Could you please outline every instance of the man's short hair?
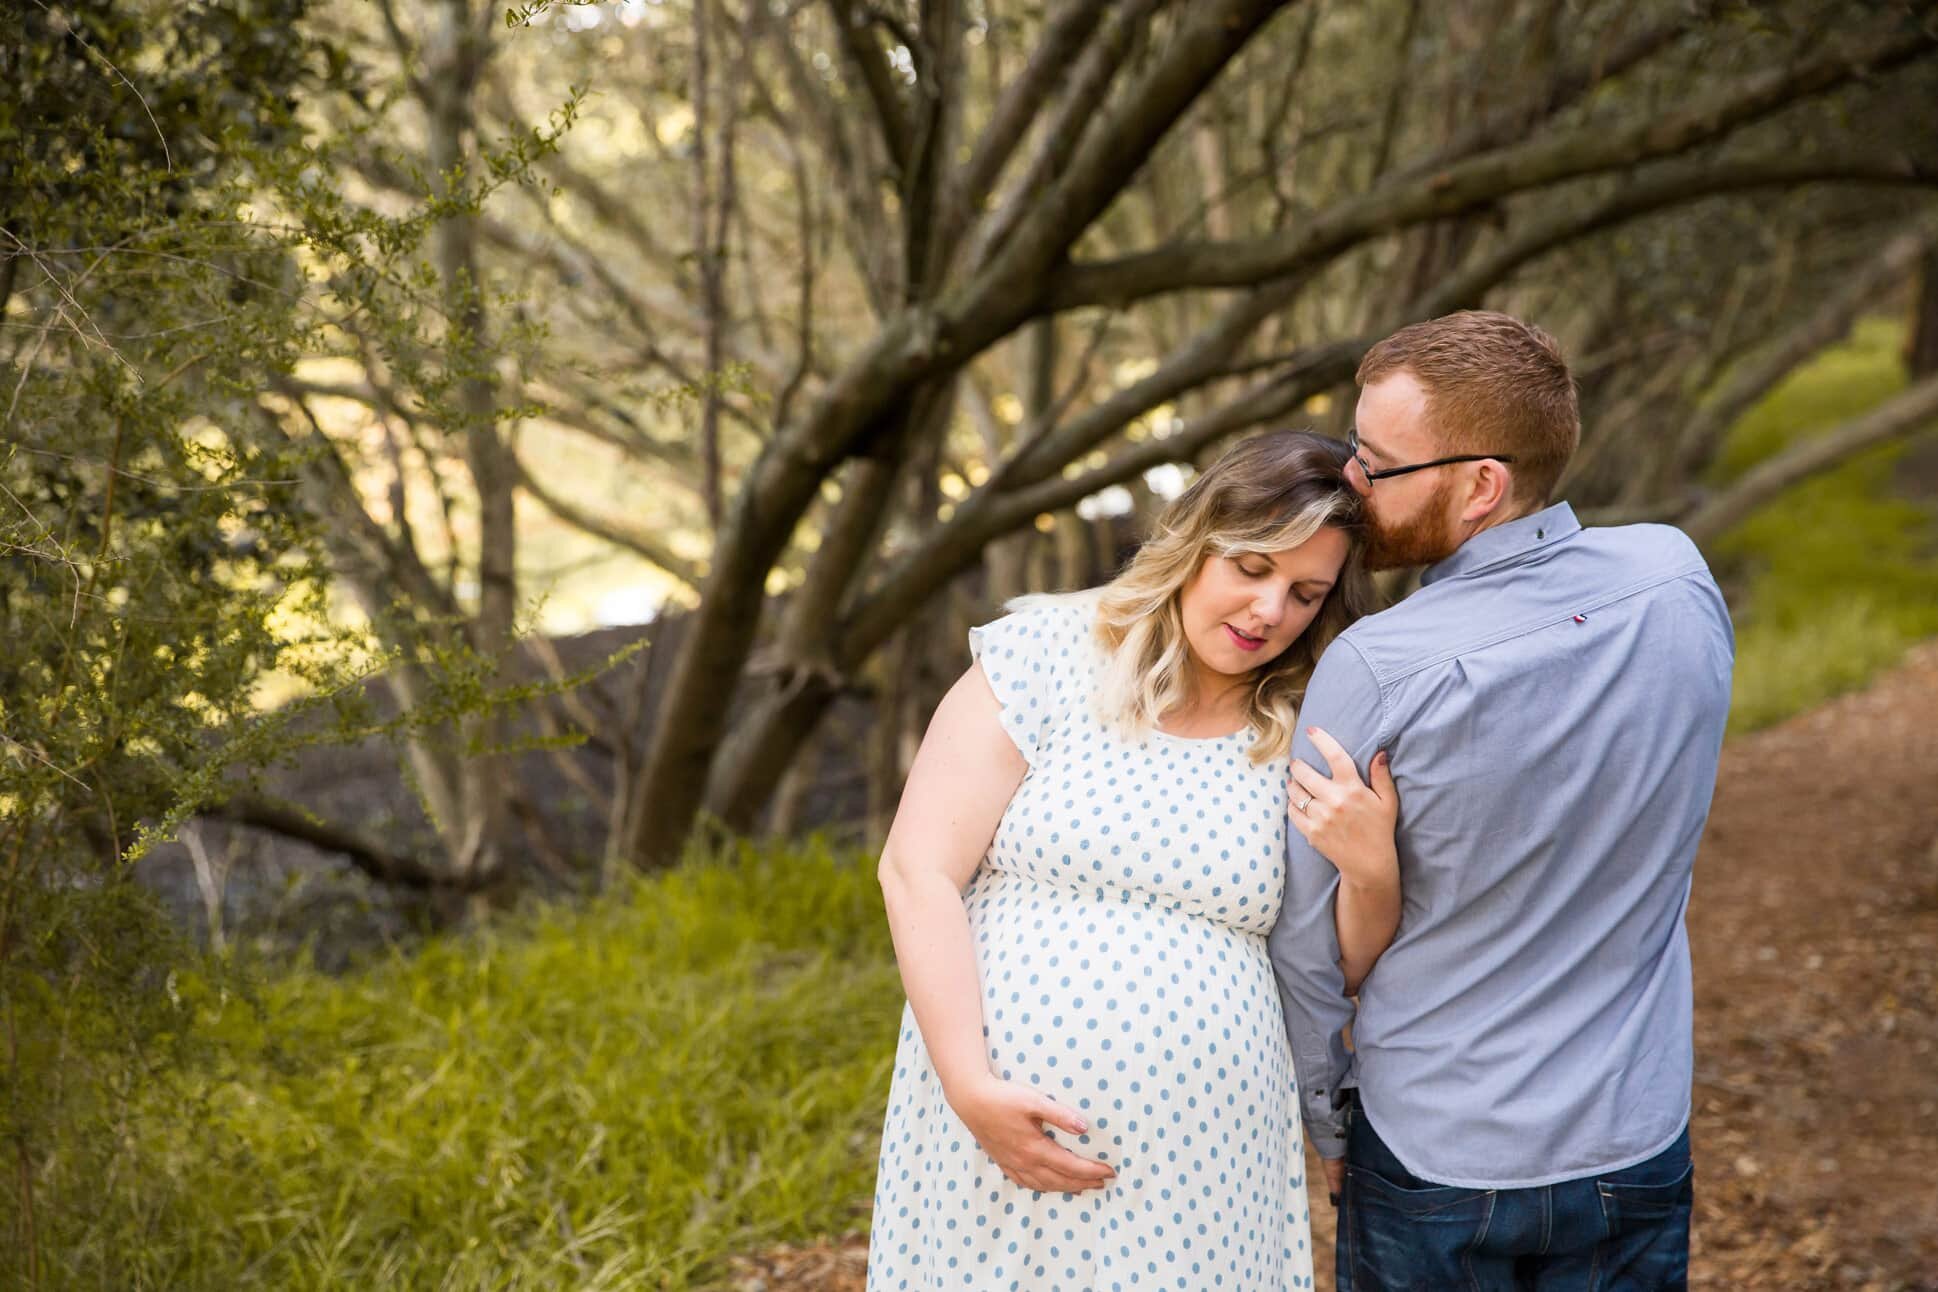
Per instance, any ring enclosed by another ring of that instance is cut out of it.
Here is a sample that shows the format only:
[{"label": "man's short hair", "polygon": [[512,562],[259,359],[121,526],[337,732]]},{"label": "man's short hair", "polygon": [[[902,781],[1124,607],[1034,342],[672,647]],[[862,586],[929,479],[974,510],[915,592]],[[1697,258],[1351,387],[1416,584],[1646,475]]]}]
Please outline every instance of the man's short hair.
[{"label": "man's short hair", "polygon": [[1580,421],[1575,383],[1557,342],[1546,331],[1499,312],[1468,310],[1405,327],[1373,346],[1363,357],[1355,378],[1361,388],[1401,370],[1412,374],[1425,391],[1428,426],[1447,453],[1494,453],[1513,456],[1514,501],[1532,507],[1546,504],[1579,443]]}]

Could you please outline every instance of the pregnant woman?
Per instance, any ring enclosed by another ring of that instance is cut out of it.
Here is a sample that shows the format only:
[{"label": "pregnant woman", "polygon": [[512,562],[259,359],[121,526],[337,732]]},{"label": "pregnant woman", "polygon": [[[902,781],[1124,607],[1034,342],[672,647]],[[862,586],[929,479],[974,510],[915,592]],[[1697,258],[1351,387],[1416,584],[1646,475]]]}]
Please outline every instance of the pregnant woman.
[{"label": "pregnant woman", "polygon": [[[881,860],[880,876],[907,998],[878,1167],[868,1283],[871,1292],[917,1289],[1270,1290],[1312,1287],[1303,1150],[1293,1073],[1265,941],[1282,899],[1290,741],[1300,697],[1321,649],[1371,604],[1356,548],[1358,498],[1343,480],[1346,447],[1308,432],[1278,431],[1238,445],[1171,504],[1125,572],[1100,590],[1023,600],[1012,614],[971,632],[972,665],[939,705],[912,766]],[[1397,893],[1358,900],[1342,886],[1337,919],[1345,960],[1368,965],[1391,939]],[[1361,837],[1391,841],[1393,796],[1357,795]]]}]

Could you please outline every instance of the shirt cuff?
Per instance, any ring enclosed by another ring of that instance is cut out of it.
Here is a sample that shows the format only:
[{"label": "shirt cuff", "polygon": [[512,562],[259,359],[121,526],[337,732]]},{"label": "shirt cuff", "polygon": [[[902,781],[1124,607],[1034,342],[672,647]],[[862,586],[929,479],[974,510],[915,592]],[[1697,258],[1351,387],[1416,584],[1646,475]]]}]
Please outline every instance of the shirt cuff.
[{"label": "shirt cuff", "polygon": [[1347,1128],[1343,1109],[1322,1122],[1307,1117],[1305,1121],[1307,1138],[1321,1158],[1328,1160],[1337,1160],[1346,1156]]}]

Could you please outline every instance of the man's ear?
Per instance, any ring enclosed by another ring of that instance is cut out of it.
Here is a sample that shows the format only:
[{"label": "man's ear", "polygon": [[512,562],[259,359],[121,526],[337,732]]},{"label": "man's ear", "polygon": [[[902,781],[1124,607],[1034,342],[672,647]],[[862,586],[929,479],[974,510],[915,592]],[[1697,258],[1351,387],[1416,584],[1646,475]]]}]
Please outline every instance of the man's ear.
[{"label": "man's ear", "polygon": [[1512,491],[1512,476],[1507,466],[1491,458],[1475,464],[1469,496],[1459,518],[1464,522],[1471,523],[1485,521],[1506,505]]}]

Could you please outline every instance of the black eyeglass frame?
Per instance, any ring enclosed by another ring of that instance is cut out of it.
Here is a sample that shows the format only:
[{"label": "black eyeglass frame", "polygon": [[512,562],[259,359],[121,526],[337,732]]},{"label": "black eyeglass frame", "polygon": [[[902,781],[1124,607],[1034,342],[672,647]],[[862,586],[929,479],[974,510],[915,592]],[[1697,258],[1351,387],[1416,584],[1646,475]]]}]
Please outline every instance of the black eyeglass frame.
[{"label": "black eyeglass frame", "polygon": [[1515,462],[1514,455],[1496,454],[1467,454],[1444,457],[1425,462],[1377,470],[1372,469],[1360,454],[1360,445],[1355,427],[1349,430],[1348,444],[1352,459],[1359,465],[1369,485],[1378,480],[1402,475],[1438,466],[1467,462],[1491,460],[1507,463]]}]

